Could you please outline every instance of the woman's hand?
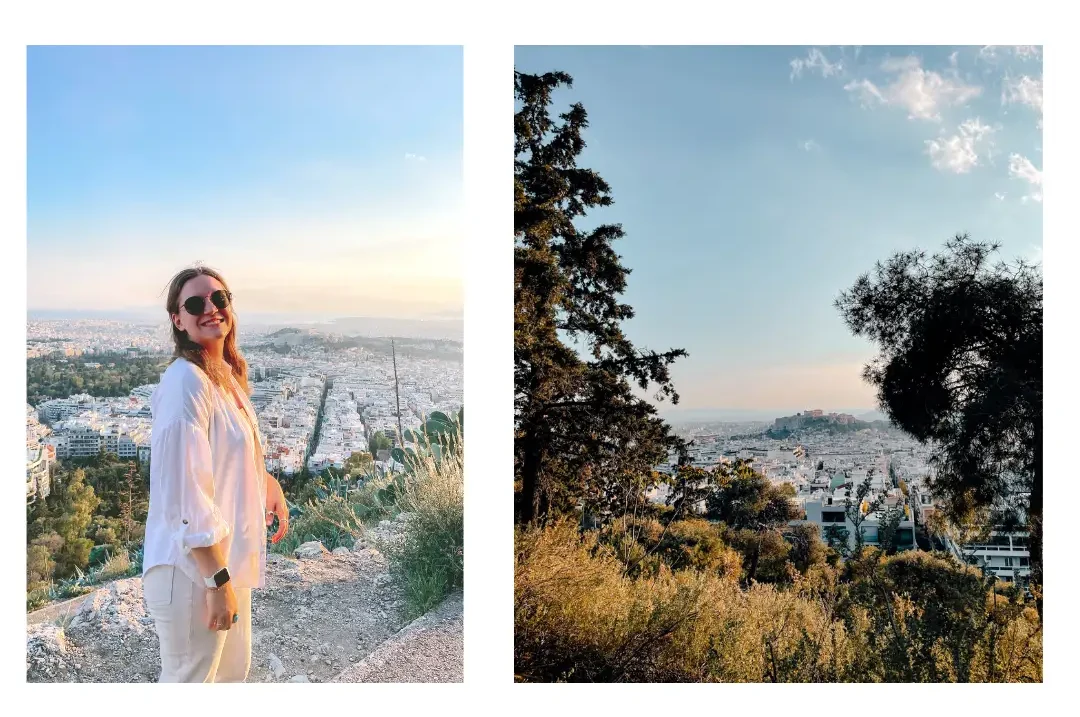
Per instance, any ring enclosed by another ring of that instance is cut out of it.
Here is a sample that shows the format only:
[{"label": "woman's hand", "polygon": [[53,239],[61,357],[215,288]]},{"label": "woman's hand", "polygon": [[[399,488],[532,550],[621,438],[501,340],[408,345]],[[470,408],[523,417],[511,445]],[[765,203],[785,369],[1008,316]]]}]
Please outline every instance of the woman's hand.
[{"label": "woman's hand", "polygon": [[276,544],[288,532],[289,510],[280,484],[274,477],[267,474],[266,491],[266,522],[267,526],[271,525],[275,516],[278,520],[278,527],[270,542]]},{"label": "woman's hand", "polygon": [[226,582],[223,586],[215,590],[207,590],[206,599],[208,618],[208,628],[213,631],[227,631],[233,626],[237,611],[237,600],[231,582]]}]

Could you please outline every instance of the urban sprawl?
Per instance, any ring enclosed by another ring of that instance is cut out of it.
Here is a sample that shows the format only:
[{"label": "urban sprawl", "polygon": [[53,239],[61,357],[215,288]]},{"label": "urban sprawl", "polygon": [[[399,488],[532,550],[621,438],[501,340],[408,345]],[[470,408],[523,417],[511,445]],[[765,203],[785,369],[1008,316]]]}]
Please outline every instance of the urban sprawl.
[{"label": "urban sprawl", "polygon": [[[397,390],[395,394],[394,356],[358,347],[327,349],[324,344],[312,341],[312,332],[282,331],[263,334],[252,332],[240,343],[249,367],[250,399],[257,413],[267,471],[279,475],[291,476],[306,468],[312,472],[341,468],[353,452],[367,452],[371,436],[383,432],[394,446],[399,444],[399,426],[405,433],[420,426],[427,416],[436,411],[455,416],[463,405],[463,381],[460,349],[457,360],[413,357],[403,350],[396,355]],[[151,460],[151,399],[156,383],[134,388],[128,396],[108,398],[79,394],[27,406],[27,502],[50,493],[50,466],[54,461],[109,453],[142,463]],[[27,357],[84,358],[98,354],[167,355],[172,351],[166,331],[161,327],[100,321],[41,321],[28,324]],[[388,450],[373,456],[376,471],[394,469]]]},{"label": "urban sprawl", "polygon": [[[872,427],[854,431],[807,430],[785,439],[772,439],[765,434],[765,429],[784,430],[806,418],[839,426],[857,423],[853,416],[813,410],[790,417],[778,418],[771,424],[710,423],[681,428],[679,432],[692,441],[689,449],[693,467],[709,469],[741,459],[751,461],[754,470],[775,484],[791,484],[803,516],[792,523],[810,523],[819,526],[823,540],[839,528],[848,537],[849,547],[854,545],[855,527],[846,512],[848,500],[855,501],[855,488],[870,476],[871,495],[885,497],[877,511],[867,511],[868,505],[856,506],[863,521],[860,527],[865,545],[878,545],[878,528],[886,510],[899,507],[902,513],[895,539],[899,550],[917,550],[916,529],[926,527],[940,506],[927,487],[927,477],[932,475],[931,449],[896,429],[882,430]],[[941,546],[963,561],[981,566],[1004,581],[1025,583],[1030,573],[1027,532],[991,531],[988,539],[978,543],[960,545],[946,536],[936,536]],[[649,495],[654,502],[664,502],[668,491],[663,484]],[[673,454],[667,463],[656,468],[671,475],[676,469],[677,459]]]}]

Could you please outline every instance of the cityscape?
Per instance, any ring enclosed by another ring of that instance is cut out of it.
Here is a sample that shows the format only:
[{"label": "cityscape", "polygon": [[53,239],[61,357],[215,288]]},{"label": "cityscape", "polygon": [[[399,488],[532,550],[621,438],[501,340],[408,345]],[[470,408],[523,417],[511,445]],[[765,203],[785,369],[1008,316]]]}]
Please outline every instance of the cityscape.
[{"label": "cityscape", "polygon": [[[830,527],[843,528],[852,547],[856,530],[861,530],[866,546],[880,546],[879,527],[890,509],[900,509],[896,550],[945,549],[964,562],[978,566],[1002,581],[1024,583],[1030,574],[1027,534],[1023,531],[992,531],[985,541],[961,544],[946,535],[930,535],[928,529],[941,507],[926,483],[933,467],[933,447],[919,442],[883,420],[861,421],[854,415],[811,409],[795,416],[779,417],[772,422],[724,422],[673,424],[675,431],[691,443],[688,448],[689,466],[708,470],[740,460],[749,461],[755,471],[776,486],[791,486],[794,502],[803,515],[789,525],[808,523],[818,528],[824,542],[828,540]],[[870,494],[883,496],[879,509],[867,512],[860,526],[854,526],[844,510],[855,488],[869,478]],[[775,431],[787,431],[805,417],[819,420],[823,428],[804,430],[784,438],[769,437]],[[661,485],[649,493],[653,503],[664,503],[670,494],[666,486]],[[656,470],[672,476],[678,470],[675,453]],[[833,431],[830,426],[865,426],[851,431]],[[877,418],[874,411],[865,418]]]},{"label": "cityscape", "polygon": [[[393,447],[435,411],[457,416],[463,405],[462,344],[457,341],[403,338],[385,351],[379,342],[291,329],[248,333],[241,345],[248,362],[252,404],[257,412],[267,471],[288,478],[306,469],[314,474],[330,469],[340,472],[351,454],[368,452],[371,437],[382,433]],[[110,397],[75,394],[27,405],[27,502],[50,494],[50,467],[56,460],[83,459],[107,452],[143,464],[151,460],[151,398],[156,384],[150,383],[132,388],[127,395]],[[81,359],[84,370],[114,366],[117,357],[157,357],[165,365],[171,352],[164,326],[97,319],[28,322],[27,359],[49,357],[62,361]],[[371,457],[378,472],[399,469],[387,449]],[[102,355],[101,362],[85,360]]]}]

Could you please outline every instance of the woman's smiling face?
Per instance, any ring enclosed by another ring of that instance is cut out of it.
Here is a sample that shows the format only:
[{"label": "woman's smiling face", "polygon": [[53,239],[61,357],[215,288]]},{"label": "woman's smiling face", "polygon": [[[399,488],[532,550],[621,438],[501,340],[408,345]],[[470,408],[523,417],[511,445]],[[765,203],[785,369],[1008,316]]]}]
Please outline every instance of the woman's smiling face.
[{"label": "woman's smiling face", "polygon": [[[173,314],[172,319],[177,328],[186,332],[190,339],[201,345],[222,341],[228,334],[232,326],[230,308],[219,309],[211,302],[209,297],[213,292],[226,290],[220,281],[210,276],[203,274],[194,277],[185,283],[179,295],[179,313]],[[200,297],[204,299],[203,312],[197,315],[190,313],[184,304],[190,297]]]}]

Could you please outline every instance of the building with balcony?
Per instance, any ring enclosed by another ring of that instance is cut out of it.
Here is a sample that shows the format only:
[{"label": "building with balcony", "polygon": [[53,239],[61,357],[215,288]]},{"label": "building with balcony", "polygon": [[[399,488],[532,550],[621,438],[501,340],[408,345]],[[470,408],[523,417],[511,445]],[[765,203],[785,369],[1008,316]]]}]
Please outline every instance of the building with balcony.
[{"label": "building with balcony", "polygon": [[[804,500],[805,519],[792,521],[791,524],[809,523],[818,526],[823,540],[828,541],[829,535],[835,533],[846,538],[849,549],[854,549],[856,545],[856,535],[855,526],[847,516],[846,505],[846,490],[841,486],[834,493],[823,492]],[[864,546],[880,547],[879,529],[884,518],[886,509],[902,505],[903,514],[897,528],[896,545],[898,551],[917,549],[915,538],[915,524],[912,509],[902,502],[898,494],[891,492],[886,498],[886,505],[880,510],[867,513],[865,504],[859,508],[865,517],[860,527]]]}]

